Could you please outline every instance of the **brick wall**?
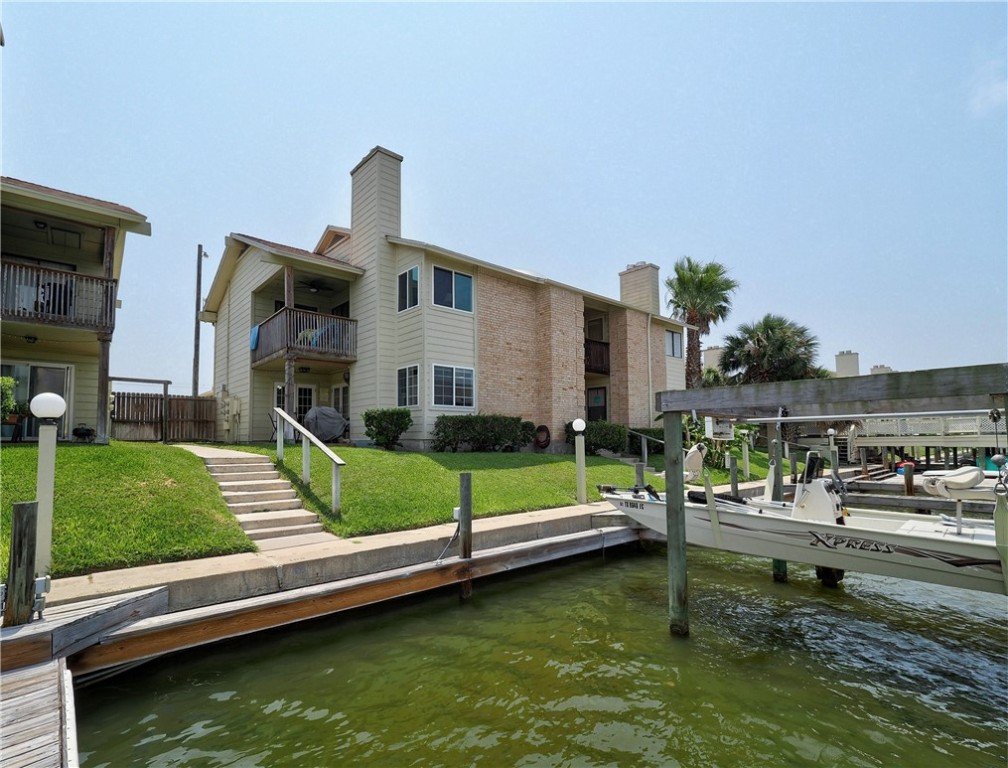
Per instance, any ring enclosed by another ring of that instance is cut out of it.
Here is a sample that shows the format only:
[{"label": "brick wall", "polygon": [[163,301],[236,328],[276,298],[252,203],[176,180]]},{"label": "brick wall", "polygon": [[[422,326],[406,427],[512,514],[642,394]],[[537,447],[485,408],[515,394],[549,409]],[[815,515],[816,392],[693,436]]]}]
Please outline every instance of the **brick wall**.
[{"label": "brick wall", "polygon": [[555,442],[562,444],[564,423],[584,414],[583,300],[580,295],[559,287],[528,282],[481,269],[477,283],[478,313],[478,356],[477,385],[480,412],[514,415],[549,427]]}]

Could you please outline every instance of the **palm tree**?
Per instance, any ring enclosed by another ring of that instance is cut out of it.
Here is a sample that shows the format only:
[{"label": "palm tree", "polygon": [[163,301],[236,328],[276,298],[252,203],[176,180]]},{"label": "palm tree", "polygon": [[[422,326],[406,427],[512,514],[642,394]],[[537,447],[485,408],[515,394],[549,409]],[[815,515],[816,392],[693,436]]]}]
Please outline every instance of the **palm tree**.
[{"label": "palm tree", "polygon": [[700,337],[709,334],[711,325],[724,319],[731,309],[731,295],[738,286],[737,282],[729,277],[726,268],[717,262],[699,263],[687,255],[674,264],[674,275],[666,278],[665,285],[669,295],[667,305],[688,324],[695,327],[697,331],[688,333],[686,360],[686,388],[695,388],[701,386]]},{"label": "palm tree", "polygon": [[741,325],[736,333],[726,336],[719,366],[722,373],[735,384],[746,384],[822,377],[825,371],[814,364],[818,345],[817,339],[809,333],[809,329],[781,316],[769,313],[756,323]]}]

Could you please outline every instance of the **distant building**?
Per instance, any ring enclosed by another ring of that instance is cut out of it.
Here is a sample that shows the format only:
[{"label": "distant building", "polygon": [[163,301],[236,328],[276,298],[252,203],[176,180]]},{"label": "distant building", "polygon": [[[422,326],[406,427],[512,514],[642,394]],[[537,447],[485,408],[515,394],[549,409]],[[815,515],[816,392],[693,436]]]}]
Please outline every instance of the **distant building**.
[{"label": "distant building", "polygon": [[702,365],[703,369],[711,369],[718,370],[720,362],[724,349],[723,347],[715,346],[703,350],[702,355]]},{"label": "distant building", "polygon": [[855,377],[860,375],[859,366],[859,355],[855,352],[848,350],[837,353],[835,357],[835,374],[837,378],[848,377]]},{"label": "distant building", "polygon": [[883,364],[878,364],[872,366],[870,370],[870,374],[882,374],[895,372],[895,369]]}]

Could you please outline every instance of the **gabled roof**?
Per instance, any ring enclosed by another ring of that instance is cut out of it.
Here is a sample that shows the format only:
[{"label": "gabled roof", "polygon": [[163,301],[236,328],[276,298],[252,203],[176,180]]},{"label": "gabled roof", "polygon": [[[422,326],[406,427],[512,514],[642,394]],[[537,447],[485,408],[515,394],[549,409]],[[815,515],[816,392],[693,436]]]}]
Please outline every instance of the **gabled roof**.
[{"label": "gabled roof", "polygon": [[129,207],[120,204],[44,186],[5,176],[0,178],[0,197],[5,197],[9,200],[12,195],[56,207],[71,209],[75,211],[96,214],[102,218],[109,218],[117,220],[121,228],[131,232],[147,235],[151,235],[151,228],[146,216]]},{"label": "gabled roof", "polygon": [[203,312],[215,313],[226,293],[226,289],[234,274],[240,256],[249,248],[256,248],[275,257],[280,262],[294,261],[316,268],[331,268],[339,271],[351,278],[364,274],[365,270],[344,261],[293,246],[287,245],[240,233],[231,233],[225,240],[225,249],[204,303]]}]

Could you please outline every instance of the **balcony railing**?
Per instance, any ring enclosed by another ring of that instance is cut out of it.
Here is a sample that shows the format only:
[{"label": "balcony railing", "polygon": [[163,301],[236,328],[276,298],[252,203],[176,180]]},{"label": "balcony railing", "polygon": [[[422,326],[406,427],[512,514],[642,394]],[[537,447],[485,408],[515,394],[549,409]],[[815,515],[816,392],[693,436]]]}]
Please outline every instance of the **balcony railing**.
[{"label": "balcony railing", "polygon": [[56,326],[80,328],[102,332],[113,332],[115,320],[116,280],[106,278],[84,275],[78,273],[44,268],[12,262],[0,265],[0,317],[6,321],[31,322]]},{"label": "balcony railing", "polygon": [[605,374],[610,373],[609,343],[589,339],[585,339],[585,372]]},{"label": "balcony railing", "polygon": [[355,362],[357,357],[357,320],[316,312],[285,307],[251,330],[250,343],[253,364],[267,361],[290,354],[298,358],[347,362]]}]

